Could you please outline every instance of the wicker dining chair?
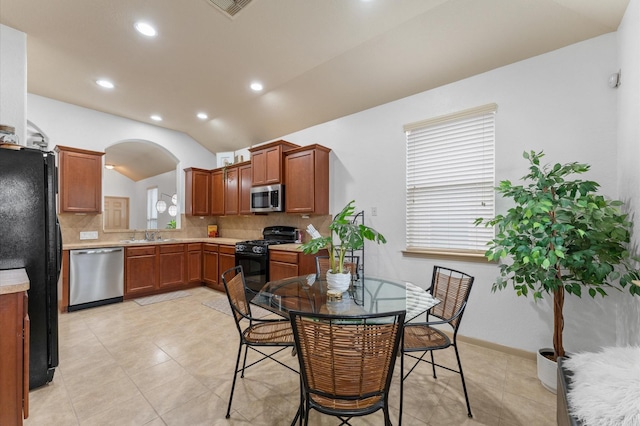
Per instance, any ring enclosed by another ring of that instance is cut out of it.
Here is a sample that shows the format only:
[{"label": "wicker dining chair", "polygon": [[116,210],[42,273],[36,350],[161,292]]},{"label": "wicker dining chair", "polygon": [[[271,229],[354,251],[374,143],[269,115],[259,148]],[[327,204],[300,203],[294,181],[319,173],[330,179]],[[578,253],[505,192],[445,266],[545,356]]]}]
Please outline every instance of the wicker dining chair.
[{"label": "wicker dining chair", "polygon": [[[326,273],[330,268],[329,256],[316,256],[316,271],[319,279],[326,279]],[[359,256],[345,256],[344,266],[352,275],[353,279],[357,279],[359,273],[358,269],[359,265]]]},{"label": "wicker dining chair", "polygon": [[[475,278],[462,272],[439,266],[434,266],[431,286],[427,291],[442,302],[427,311],[426,322],[410,322],[405,325],[402,350],[403,356],[401,360],[403,376],[401,382],[401,399],[400,403],[402,409],[402,387],[405,380],[421,361],[432,365],[433,377],[437,379],[435,366],[460,374],[469,418],[472,416],[464,375],[457,345],[457,335],[461,320],[465,310],[472,286]],[[458,366],[458,371],[434,362],[433,351],[447,348],[452,346],[454,348]],[[406,374],[404,374],[404,356],[417,360]],[[453,330],[452,339],[443,331],[432,326],[448,324]],[[431,359],[423,359],[428,351]],[[430,322],[430,317],[434,317],[437,319]],[[423,352],[419,356],[415,353]]]},{"label": "wicker dining chair", "polygon": [[[246,296],[246,285],[242,266],[237,266],[226,271],[221,276],[239,335],[240,340],[233,380],[226,417],[229,418],[236,381],[239,372],[243,378],[246,369],[266,359],[270,359],[297,373],[297,371],[272,356],[288,348],[294,348],[294,342],[292,330],[289,319],[257,319],[252,316],[251,309]],[[261,358],[247,365],[247,355],[250,349],[263,356]],[[269,353],[265,353],[259,348],[273,347],[278,349]],[[243,346],[245,347],[243,365],[239,367]]]},{"label": "wicker dining chair", "polygon": [[391,378],[398,353],[405,315],[405,311],[353,316],[343,316],[291,311],[290,315],[300,368],[301,383],[300,406],[298,412],[300,423],[308,424],[310,408],[321,413],[338,417],[342,423],[348,425],[351,418],[370,414],[383,409],[385,425],[390,425],[389,407],[388,403]]}]

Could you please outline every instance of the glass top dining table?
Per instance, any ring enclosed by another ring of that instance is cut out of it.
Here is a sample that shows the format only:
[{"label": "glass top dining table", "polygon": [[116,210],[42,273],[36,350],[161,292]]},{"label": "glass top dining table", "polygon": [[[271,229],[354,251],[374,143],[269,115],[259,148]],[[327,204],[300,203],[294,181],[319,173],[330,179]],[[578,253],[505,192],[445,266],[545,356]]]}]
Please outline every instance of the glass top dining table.
[{"label": "glass top dining table", "polygon": [[252,304],[266,309],[287,318],[290,310],[296,311],[342,315],[358,315],[391,312],[401,310],[406,310],[405,323],[424,313],[441,302],[423,289],[409,282],[364,276],[354,280],[347,291],[343,293],[341,301],[327,296],[327,284],[326,280],[318,278],[316,274],[305,275],[267,282],[251,301]]}]

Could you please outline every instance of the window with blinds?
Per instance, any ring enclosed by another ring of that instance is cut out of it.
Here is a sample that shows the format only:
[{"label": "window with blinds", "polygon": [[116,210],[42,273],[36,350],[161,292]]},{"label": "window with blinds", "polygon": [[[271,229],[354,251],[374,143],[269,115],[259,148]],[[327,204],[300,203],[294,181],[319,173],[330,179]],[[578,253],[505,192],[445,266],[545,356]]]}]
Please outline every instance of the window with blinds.
[{"label": "window with blinds", "polygon": [[158,213],[156,207],[158,199],[158,187],[147,188],[147,229],[157,229],[157,217]]},{"label": "window with blinds", "polygon": [[486,243],[494,237],[494,229],[481,226],[474,226],[474,220],[479,217],[489,218],[494,216],[495,184],[495,116],[497,105],[492,104],[411,124],[404,126],[407,141],[406,200],[406,243],[408,251],[442,251],[482,253],[486,250]]}]

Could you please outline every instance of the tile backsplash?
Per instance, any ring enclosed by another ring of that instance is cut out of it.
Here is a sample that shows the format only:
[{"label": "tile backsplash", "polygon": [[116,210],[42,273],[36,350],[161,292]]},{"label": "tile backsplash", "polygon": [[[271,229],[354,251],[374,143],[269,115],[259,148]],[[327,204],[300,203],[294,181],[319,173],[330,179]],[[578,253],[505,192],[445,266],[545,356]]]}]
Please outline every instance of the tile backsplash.
[{"label": "tile backsplash", "polygon": [[[166,229],[156,230],[165,238],[203,238],[207,236],[207,224],[217,224],[220,237],[245,240],[262,238],[263,227],[276,225],[291,226],[301,230],[303,241],[307,241],[309,237],[304,231],[308,224],[312,224],[324,235],[328,235],[328,227],[331,221],[331,215],[310,216],[309,218],[303,218],[299,215],[290,215],[283,213],[275,213],[264,215],[211,217],[194,217],[182,215],[181,220],[181,229],[173,230]],[[121,231],[103,231],[103,214],[59,214],[59,220],[61,225],[63,244],[73,244],[83,242],[80,238],[80,233],[97,232],[98,236],[96,242],[115,242],[134,238],[134,231],[137,239],[144,238],[144,229]]]}]

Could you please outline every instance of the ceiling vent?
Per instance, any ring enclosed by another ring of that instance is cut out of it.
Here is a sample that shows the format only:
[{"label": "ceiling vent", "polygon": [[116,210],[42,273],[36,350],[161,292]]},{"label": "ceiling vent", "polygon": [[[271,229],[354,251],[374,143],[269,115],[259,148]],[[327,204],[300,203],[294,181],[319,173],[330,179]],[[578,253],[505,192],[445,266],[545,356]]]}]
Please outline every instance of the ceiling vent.
[{"label": "ceiling vent", "polygon": [[247,6],[253,0],[207,0],[208,2],[229,17],[232,18]]}]

